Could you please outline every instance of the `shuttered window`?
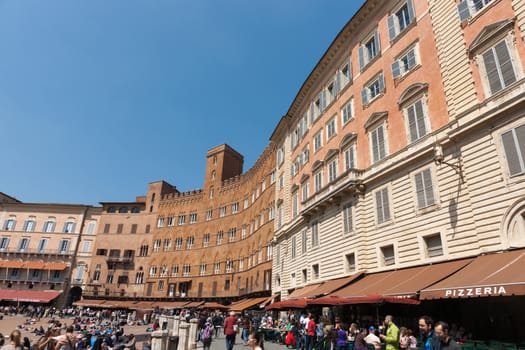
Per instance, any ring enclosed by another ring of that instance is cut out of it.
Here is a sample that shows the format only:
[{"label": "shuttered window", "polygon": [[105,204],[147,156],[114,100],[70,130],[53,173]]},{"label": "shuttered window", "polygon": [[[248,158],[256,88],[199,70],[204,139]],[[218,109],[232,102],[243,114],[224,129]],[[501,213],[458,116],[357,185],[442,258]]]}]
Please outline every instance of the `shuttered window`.
[{"label": "shuttered window", "polygon": [[361,92],[362,101],[363,105],[367,105],[382,93],[385,91],[385,87],[384,74],[381,72],[377,77],[365,86]]},{"label": "shuttered window", "polygon": [[415,18],[414,8],[413,4],[413,0],[408,0],[391,15],[388,17],[388,21],[389,37],[390,41],[394,40],[397,36],[407,28],[409,24],[413,22]]},{"label": "shuttered window", "polygon": [[458,13],[461,21],[465,20],[472,16],[478,12],[493,0],[465,0],[460,2],[457,6]]},{"label": "shuttered window", "polygon": [[431,173],[430,168],[416,174],[415,175],[415,183],[417,200],[417,204],[419,209],[425,208],[431,206],[435,204],[434,192]]},{"label": "shuttered window", "polygon": [[364,42],[362,44],[359,48],[359,56],[360,70],[362,71],[369,62],[379,55],[380,51],[380,46],[379,35],[377,27],[370,38]]},{"label": "shuttered window", "polygon": [[503,40],[482,54],[485,70],[486,79],[489,85],[491,95],[514,83],[517,79],[513,64],[509,51],[506,40]]},{"label": "shuttered window", "polygon": [[506,132],[502,136],[502,140],[505,152],[510,177],[511,176],[517,175],[525,173],[525,124]]},{"label": "shuttered window", "polygon": [[409,142],[411,143],[416,141],[428,133],[427,123],[427,119],[424,106],[422,100],[420,100],[415,103],[409,106],[405,109],[406,113],[409,138]]},{"label": "shuttered window", "polygon": [[377,223],[380,224],[390,220],[390,210],[388,190],[387,188],[383,188],[375,193],[376,209],[377,219]]},{"label": "shuttered window", "polygon": [[404,75],[414,68],[419,62],[418,51],[417,53],[418,46],[416,45],[408,50],[405,54],[402,55],[392,63],[392,74],[394,79],[400,77]]},{"label": "shuttered window", "polygon": [[352,211],[352,207],[351,203],[346,203],[343,207],[343,230],[344,234],[352,233],[353,229],[353,222]]},{"label": "shuttered window", "polygon": [[374,163],[379,161],[386,157],[386,143],[384,130],[384,126],[382,125],[370,132],[371,143],[372,159]]}]

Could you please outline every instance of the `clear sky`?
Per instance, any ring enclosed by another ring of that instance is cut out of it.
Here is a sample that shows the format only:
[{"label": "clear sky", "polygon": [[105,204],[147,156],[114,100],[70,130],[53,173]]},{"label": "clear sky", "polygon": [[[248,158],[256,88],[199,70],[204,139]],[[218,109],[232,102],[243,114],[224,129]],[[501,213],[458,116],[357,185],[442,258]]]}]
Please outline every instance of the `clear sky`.
[{"label": "clear sky", "polygon": [[0,0],[0,191],[26,202],[93,204],[115,201],[133,201],[137,195],[145,195],[149,181],[165,180],[182,191],[203,188],[206,150],[226,142],[244,156],[244,172],[251,167],[268,144],[270,137],[281,117],[286,113],[302,84],[338,33],[365,1],[358,0],[184,0]]}]

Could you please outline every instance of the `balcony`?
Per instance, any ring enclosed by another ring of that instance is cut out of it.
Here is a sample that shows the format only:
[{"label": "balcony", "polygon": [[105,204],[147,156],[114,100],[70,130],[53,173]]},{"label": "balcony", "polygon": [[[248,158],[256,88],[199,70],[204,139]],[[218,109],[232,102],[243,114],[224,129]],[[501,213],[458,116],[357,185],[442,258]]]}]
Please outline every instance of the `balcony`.
[{"label": "balcony", "polygon": [[30,255],[39,256],[61,256],[61,257],[73,255],[73,250],[68,250],[62,251],[58,249],[27,249],[11,248],[0,248],[0,256],[12,255],[15,256],[26,256]]},{"label": "balcony", "polygon": [[106,262],[109,263],[133,263],[134,259],[134,256],[122,256],[124,257],[116,256],[110,256],[106,257]]}]

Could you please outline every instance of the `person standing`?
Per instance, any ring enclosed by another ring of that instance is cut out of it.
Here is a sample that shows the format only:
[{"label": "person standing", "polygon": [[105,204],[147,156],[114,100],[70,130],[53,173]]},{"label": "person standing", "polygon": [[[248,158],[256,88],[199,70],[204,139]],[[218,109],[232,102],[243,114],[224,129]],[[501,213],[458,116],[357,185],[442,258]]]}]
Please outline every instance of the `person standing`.
[{"label": "person standing", "polygon": [[381,334],[380,337],[386,344],[385,350],[399,350],[399,329],[393,321],[393,316],[388,314],[385,318],[384,324],[386,328],[385,334]]},{"label": "person standing", "polygon": [[420,317],[418,322],[419,326],[419,329],[421,337],[421,345],[420,350],[433,350],[436,342],[434,332],[434,322],[432,318],[425,315]]},{"label": "person standing", "polygon": [[347,340],[348,336],[346,330],[345,332],[346,325],[342,324],[340,322],[335,324],[337,325],[335,326],[337,334],[336,345],[335,349],[338,350],[345,350],[348,348],[348,344]]},{"label": "person standing", "polygon": [[224,333],[226,337],[226,350],[233,350],[234,345],[237,331],[237,319],[235,316],[235,312],[231,311],[229,316],[225,319],[224,324]]},{"label": "person standing", "polygon": [[312,350],[313,347],[316,339],[316,323],[314,318],[312,314],[310,313],[309,312],[308,318],[309,320],[307,326],[306,333],[306,337],[305,350]]},{"label": "person standing", "polygon": [[445,322],[441,321],[436,324],[434,331],[437,340],[435,350],[460,350],[463,348],[459,344],[455,342],[449,334],[449,325]]},{"label": "person standing", "polygon": [[252,332],[249,336],[248,341],[248,345],[254,350],[264,350],[263,334],[260,332],[256,331],[252,331]]}]

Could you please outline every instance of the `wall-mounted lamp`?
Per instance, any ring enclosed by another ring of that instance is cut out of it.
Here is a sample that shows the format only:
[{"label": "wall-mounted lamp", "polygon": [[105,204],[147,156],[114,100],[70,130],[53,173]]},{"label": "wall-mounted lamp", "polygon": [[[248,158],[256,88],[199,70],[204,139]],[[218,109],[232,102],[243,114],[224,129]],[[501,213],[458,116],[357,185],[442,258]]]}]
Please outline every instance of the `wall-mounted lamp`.
[{"label": "wall-mounted lamp", "polygon": [[444,164],[454,169],[458,175],[459,175],[462,182],[464,182],[462,163],[461,157],[458,157],[457,163],[453,164],[445,161],[442,147],[440,144],[436,144],[434,148],[434,161],[436,165],[440,165]]}]

